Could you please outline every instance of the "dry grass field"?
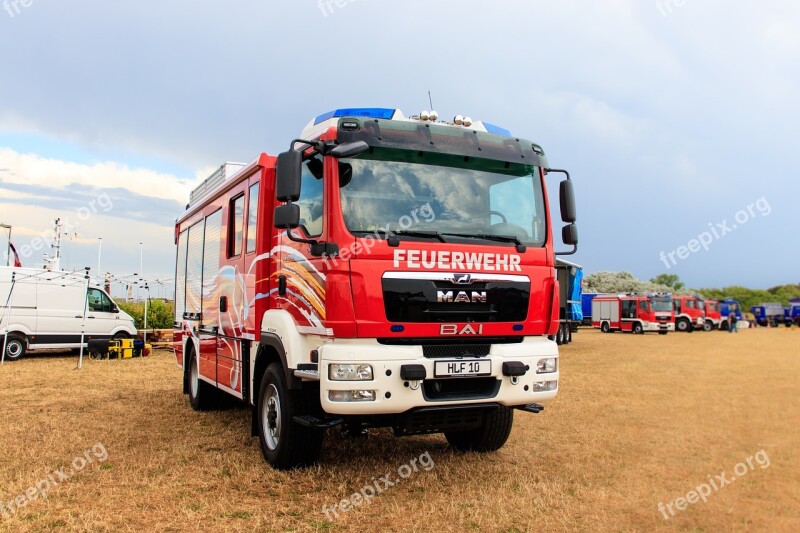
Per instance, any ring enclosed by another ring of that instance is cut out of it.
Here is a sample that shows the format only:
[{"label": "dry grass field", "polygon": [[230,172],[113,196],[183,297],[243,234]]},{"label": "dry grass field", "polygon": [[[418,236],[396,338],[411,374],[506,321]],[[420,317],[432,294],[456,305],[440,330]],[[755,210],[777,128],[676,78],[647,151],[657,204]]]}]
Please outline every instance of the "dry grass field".
[{"label": "dry grass field", "polygon": [[[162,351],[147,359],[87,362],[82,372],[75,370],[77,356],[35,356],[0,367],[0,500],[7,503],[78,456],[94,462],[56,485],[15,513],[0,514],[0,530],[164,531],[312,531],[319,530],[400,531],[667,530],[690,531],[800,531],[800,330],[757,329],[733,335],[721,332],[638,336],[582,330],[562,352],[560,397],[538,415],[517,412],[511,440],[498,453],[486,455],[454,453],[441,436],[396,439],[387,431],[373,431],[368,438],[348,439],[330,432],[318,467],[289,473],[273,471],[263,462],[257,439],[249,437],[250,415],[244,408],[196,414],[181,393],[181,376],[170,351]],[[434,466],[419,470],[371,500],[329,520],[322,511],[387,474],[396,479],[399,468],[427,452]],[[681,512],[673,502],[722,473],[729,482]],[[661,502],[669,519],[658,509]]]}]

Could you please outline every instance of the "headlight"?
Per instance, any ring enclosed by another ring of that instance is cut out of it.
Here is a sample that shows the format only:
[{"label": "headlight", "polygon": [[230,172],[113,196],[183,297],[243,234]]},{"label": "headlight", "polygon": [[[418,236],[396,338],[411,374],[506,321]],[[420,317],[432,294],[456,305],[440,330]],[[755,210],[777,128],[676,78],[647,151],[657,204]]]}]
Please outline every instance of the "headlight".
[{"label": "headlight", "polygon": [[329,391],[328,395],[331,402],[352,402],[375,401],[376,396],[374,390],[354,390],[352,391]]},{"label": "headlight", "polygon": [[557,381],[544,381],[540,382],[533,382],[533,392],[540,392],[553,391],[557,390]]},{"label": "headlight", "polygon": [[373,380],[373,370],[371,365],[363,364],[329,364],[329,379],[333,381],[369,381]]},{"label": "headlight", "polygon": [[537,374],[550,373],[556,372],[558,367],[557,362],[557,358],[548,358],[546,359],[540,359],[537,364]]}]

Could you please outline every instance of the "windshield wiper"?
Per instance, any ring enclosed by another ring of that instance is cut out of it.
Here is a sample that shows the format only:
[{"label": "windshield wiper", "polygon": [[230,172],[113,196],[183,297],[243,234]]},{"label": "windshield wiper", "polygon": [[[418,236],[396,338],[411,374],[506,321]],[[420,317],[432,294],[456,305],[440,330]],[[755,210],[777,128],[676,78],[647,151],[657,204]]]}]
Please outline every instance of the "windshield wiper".
[{"label": "windshield wiper", "polygon": [[525,252],[527,247],[515,236],[507,235],[483,234],[485,233],[474,234],[448,233],[444,233],[441,235],[455,236],[457,237],[481,239],[499,242],[514,243],[518,252],[521,253]]},{"label": "windshield wiper", "polygon": [[446,243],[447,242],[441,234],[435,231],[407,230],[390,231],[387,238],[387,241],[390,246],[395,246],[399,245],[399,240],[392,238],[398,236],[407,236],[428,238],[435,239],[442,243]]}]

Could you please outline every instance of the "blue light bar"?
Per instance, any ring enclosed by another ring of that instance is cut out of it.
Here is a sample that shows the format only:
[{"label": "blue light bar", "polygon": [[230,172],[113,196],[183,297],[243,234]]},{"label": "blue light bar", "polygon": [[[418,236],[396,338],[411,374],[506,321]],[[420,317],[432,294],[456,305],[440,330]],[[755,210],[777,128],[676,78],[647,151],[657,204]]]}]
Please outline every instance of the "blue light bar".
[{"label": "blue light bar", "polygon": [[511,137],[512,136],[510,131],[506,129],[490,123],[483,122],[484,127],[486,128],[487,132],[494,134]]},{"label": "blue light bar", "polygon": [[390,120],[396,112],[396,109],[383,108],[342,108],[319,115],[315,120],[314,124],[316,125],[329,119],[343,117],[347,116],[358,117],[384,119]]}]

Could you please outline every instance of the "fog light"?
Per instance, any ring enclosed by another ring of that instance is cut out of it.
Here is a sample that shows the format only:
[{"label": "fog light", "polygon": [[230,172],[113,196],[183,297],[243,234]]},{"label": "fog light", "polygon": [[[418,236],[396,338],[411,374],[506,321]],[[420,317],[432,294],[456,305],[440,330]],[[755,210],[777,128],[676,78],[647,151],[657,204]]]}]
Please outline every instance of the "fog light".
[{"label": "fog light", "polygon": [[329,364],[329,379],[333,381],[369,381],[373,380],[373,370],[371,365],[365,364]]},{"label": "fog light", "polygon": [[375,390],[353,390],[351,391],[329,391],[328,396],[330,401],[335,402],[354,402],[375,401],[376,395]]},{"label": "fog light", "polygon": [[544,359],[540,359],[537,363],[537,374],[548,373],[552,373],[557,371],[557,358],[548,358]]},{"label": "fog light", "polygon": [[534,392],[540,392],[553,391],[557,390],[557,381],[544,381],[540,382],[534,382],[532,388]]}]

